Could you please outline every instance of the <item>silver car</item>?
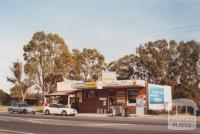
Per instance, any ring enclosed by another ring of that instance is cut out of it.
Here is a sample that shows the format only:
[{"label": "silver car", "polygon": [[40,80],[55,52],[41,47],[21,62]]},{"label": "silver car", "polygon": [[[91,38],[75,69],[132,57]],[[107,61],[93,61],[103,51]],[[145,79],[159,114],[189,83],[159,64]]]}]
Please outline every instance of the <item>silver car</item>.
[{"label": "silver car", "polygon": [[16,113],[14,112],[20,113],[24,113],[25,114],[30,113],[35,114],[36,112],[37,111],[30,106],[24,103],[17,103],[15,104],[14,104],[8,108],[8,111],[11,113]]}]

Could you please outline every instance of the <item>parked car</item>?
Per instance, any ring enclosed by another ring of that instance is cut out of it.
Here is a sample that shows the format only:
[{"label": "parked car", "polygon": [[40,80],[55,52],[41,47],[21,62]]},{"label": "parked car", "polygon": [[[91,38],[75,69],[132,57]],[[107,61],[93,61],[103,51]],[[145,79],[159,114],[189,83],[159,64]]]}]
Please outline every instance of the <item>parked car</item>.
[{"label": "parked car", "polygon": [[64,116],[69,115],[76,115],[77,114],[77,110],[75,109],[66,107],[62,104],[49,104],[48,106],[44,106],[43,113],[44,111],[45,115],[54,114],[59,114]]},{"label": "parked car", "polygon": [[17,103],[15,104],[14,104],[8,108],[8,111],[11,113],[16,113],[14,112],[20,113],[24,113],[25,114],[30,113],[35,114],[36,112],[37,111],[30,106],[24,103]]}]

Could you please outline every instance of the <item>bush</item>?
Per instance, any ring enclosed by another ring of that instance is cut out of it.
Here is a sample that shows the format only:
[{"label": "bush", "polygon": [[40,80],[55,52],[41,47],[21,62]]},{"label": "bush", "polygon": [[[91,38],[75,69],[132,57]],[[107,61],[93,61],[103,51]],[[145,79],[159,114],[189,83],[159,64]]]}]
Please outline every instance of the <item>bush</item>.
[{"label": "bush", "polygon": [[159,111],[155,110],[148,110],[148,114],[151,115],[159,115],[161,113]]},{"label": "bush", "polygon": [[3,90],[0,89],[0,105],[10,105],[11,103],[11,96],[3,91]]}]

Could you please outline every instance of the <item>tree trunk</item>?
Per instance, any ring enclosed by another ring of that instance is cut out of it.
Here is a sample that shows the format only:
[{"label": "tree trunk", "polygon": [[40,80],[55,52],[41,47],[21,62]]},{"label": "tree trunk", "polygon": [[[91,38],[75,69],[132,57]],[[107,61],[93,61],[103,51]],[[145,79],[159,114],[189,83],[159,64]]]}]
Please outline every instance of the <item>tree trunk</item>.
[{"label": "tree trunk", "polygon": [[25,100],[25,95],[22,95],[22,101],[24,104]]}]

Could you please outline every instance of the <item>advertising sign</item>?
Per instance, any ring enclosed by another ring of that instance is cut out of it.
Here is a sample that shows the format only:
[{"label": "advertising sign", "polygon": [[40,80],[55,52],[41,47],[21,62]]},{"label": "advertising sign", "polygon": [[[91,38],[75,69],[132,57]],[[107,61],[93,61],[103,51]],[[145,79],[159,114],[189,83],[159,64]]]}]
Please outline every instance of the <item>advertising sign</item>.
[{"label": "advertising sign", "polygon": [[164,104],[164,87],[150,87],[149,90],[150,104]]},{"label": "advertising sign", "polygon": [[164,109],[165,95],[165,86],[152,84],[148,84],[148,99],[149,109],[156,110],[162,110]]},{"label": "advertising sign", "polygon": [[114,81],[117,79],[117,75],[116,72],[102,72],[102,78],[101,78],[103,82]]},{"label": "advertising sign", "polygon": [[103,89],[103,85],[102,81],[97,81],[96,84],[96,88],[99,89]]},{"label": "advertising sign", "polygon": [[78,81],[71,83],[71,84],[73,88],[82,89],[84,86],[85,88],[85,83],[82,81]]},{"label": "advertising sign", "polygon": [[58,82],[57,85],[57,91],[65,91],[71,89],[71,84],[69,82],[65,81],[61,82]]},{"label": "advertising sign", "polygon": [[139,107],[144,107],[146,102],[144,98],[136,98],[136,106]]},{"label": "advertising sign", "polygon": [[136,98],[136,116],[139,116],[143,117],[144,115],[144,110],[145,102],[144,98]]},{"label": "advertising sign", "polygon": [[129,86],[134,85],[133,81],[131,80],[114,80],[116,81],[104,82],[103,81],[103,86]]},{"label": "advertising sign", "polygon": [[96,88],[96,82],[85,82],[85,88]]},{"label": "advertising sign", "polygon": [[146,82],[143,80],[133,80],[134,85],[138,86],[145,87]]}]

